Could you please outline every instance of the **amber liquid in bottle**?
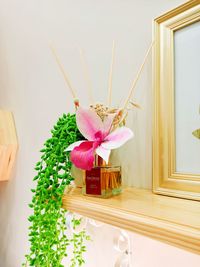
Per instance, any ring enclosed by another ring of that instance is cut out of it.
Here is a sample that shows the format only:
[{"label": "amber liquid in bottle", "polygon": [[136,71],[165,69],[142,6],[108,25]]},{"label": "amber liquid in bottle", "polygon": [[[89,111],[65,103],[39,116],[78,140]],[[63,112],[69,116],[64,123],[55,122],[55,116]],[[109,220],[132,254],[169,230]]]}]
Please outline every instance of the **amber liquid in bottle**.
[{"label": "amber liquid in bottle", "polygon": [[120,194],[122,190],[121,187],[121,170],[120,166],[112,166],[106,165],[104,161],[100,158],[96,156],[95,165],[91,170],[84,171],[86,172],[85,173],[83,184],[83,194],[86,195],[99,197],[106,198],[111,197],[111,196]]}]

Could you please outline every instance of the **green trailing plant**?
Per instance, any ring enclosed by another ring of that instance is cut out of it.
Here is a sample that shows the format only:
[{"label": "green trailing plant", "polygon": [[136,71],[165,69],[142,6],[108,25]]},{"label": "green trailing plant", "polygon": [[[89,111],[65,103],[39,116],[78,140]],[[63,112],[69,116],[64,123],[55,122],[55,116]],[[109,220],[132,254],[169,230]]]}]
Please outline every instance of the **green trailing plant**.
[{"label": "green trailing plant", "polygon": [[[52,137],[45,142],[44,147],[40,152],[42,153],[40,162],[39,160],[36,165],[35,169],[37,173],[33,180],[38,182],[36,188],[31,190],[33,194],[32,202],[28,206],[33,209],[33,213],[29,218],[31,225],[29,228],[30,253],[26,256],[26,263],[21,266],[50,267],[62,267],[62,259],[67,256],[67,247],[71,242],[74,248],[73,254],[75,256],[71,260],[71,267],[80,266],[84,265],[83,252],[85,252],[84,240],[89,239],[84,230],[77,234],[73,234],[73,238],[68,238],[66,235],[67,226],[66,225],[66,211],[62,207],[62,198],[65,188],[70,184],[73,179],[71,172],[71,167],[72,165],[69,158],[69,152],[66,152],[66,148],[71,144],[83,138],[76,126],[76,120],[75,115],[70,114],[66,115],[64,114],[58,121],[51,131]],[[74,218],[73,223],[74,227],[80,224],[80,220],[75,220]]]},{"label": "green trailing plant", "polygon": [[[82,266],[85,262],[85,261],[83,257],[83,253],[86,252],[86,247],[84,244],[84,240],[90,240],[90,238],[86,233],[85,231],[81,231],[81,232],[77,234],[78,233],[73,233],[73,237],[71,240],[71,241],[73,245],[73,257],[71,260],[71,265],[70,267]],[[75,231],[76,227],[76,226],[80,225],[81,221],[82,220],[78,220],[74,218],[73,218],[72,222],[73,224],[73,228]]]}]

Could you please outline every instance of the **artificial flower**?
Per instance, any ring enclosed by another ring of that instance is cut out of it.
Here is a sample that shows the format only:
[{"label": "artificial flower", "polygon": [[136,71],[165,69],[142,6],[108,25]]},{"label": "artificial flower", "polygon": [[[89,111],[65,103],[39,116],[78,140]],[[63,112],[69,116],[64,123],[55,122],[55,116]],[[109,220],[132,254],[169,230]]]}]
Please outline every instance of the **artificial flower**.
[{"label": "artificial flower", "polygon": [[79,141],[74,143],[67,148],[67,151],[71,151],[71,162],[78,168],[86,170],[89,170],[93,168],[95,157],[95,153],[105,160],[107,164],[108,162],[111,150],[118,148],[124,144],[133,137],[133,132],[129,128],[122,126],[111,132],[113,120],[116,114],[108,114],[103,121],[97,114],[94,110],[85,108],[79,107],[76,113],[76,122],[78,128],[81,133],[87,140]]}]

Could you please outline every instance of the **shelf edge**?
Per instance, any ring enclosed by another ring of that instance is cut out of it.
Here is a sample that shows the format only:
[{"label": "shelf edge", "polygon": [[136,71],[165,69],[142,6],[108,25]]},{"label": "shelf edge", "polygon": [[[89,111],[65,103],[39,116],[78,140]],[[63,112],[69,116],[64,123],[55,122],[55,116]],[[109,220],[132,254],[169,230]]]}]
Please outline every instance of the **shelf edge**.
[{"label": "shelf edge", "polygon": [[80,198],[78,196],[68,195],[63,196],[63,208],[90,218],[124,229],[143,235],[174,246],[178,247],[197,254],[200,254],[200,233],[198,229],[192,228],[186,226],[173,223],[155,218],[132,212],[103,205],[96,202],[92,203],[92,201],[87,200],[86,203]]}]

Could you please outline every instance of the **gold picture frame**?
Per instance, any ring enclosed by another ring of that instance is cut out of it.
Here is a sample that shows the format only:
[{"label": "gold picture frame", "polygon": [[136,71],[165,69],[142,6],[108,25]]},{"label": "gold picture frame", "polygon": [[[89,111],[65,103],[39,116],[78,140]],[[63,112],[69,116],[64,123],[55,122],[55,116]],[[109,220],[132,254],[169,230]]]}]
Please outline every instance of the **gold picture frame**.
[{"label": "gold picture frame", "polygon": [[[176,149],[175,126],[175,84],[174,61],[174,36],[176,31],[200,21],[200,0],[193,0],[186,3],[159,17],[154,20],[154,33],[155,37],[154,54],[154,122],[153,145],[153,192],[160,194],[177,197],[196,200],[200,200],[200,173],[181,172],[176,170]],[[199,160],[200,158],[200,150],[199,152]]]}]

